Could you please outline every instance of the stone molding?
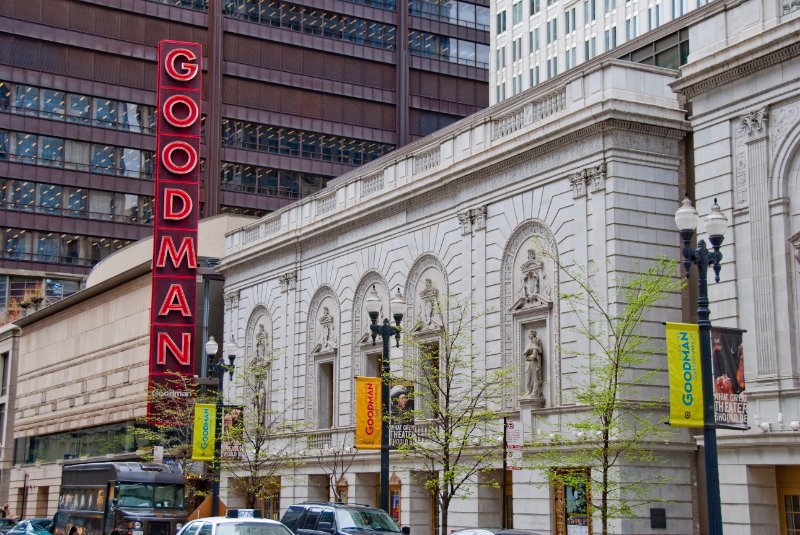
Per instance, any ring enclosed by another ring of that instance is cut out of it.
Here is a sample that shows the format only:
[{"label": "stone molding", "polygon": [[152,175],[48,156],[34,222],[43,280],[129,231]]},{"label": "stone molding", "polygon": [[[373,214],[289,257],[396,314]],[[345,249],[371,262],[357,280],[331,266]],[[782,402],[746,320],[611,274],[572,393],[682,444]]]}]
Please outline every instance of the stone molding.
[{"label": "stone molding", "polygon": [[[697,96],[739,80],[759,71],[782,63],[800,55],[800,43],[794,43],[788,46],[773,51],[716,74],[702,72],[688,78],[687,82],[673,84],[673,89],[691,99]],[[691,84],[691,78],[698,78],[705,77]],[[735,63],[735,57],[724,64]]]},{"label": "stone molding", "polygon": [[[340,327],[341,323],[341,304],[335,291],[329,285],[322,285],[315,293],[309,305],[306,324],[306,393],[310,392],[315,388],[316,374],[316,358],[317,354],[314,353],[316,343],[318,318],[321,304],[326,298],[331,297],[336,304],[336,335],[338,336],[341,331]],[[306,423],[313,427],[316,421],[314,411],[313,396],[305,395],[305,401]],[[334,388],[337,386],[334,381]]]}]

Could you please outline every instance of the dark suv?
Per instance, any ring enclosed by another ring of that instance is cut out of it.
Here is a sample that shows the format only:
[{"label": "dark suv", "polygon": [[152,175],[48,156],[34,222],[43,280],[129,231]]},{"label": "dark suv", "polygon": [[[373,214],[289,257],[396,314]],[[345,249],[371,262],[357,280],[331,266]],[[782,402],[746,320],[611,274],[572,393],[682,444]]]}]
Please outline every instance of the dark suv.
[{"label": "dark suv", "polygon": [[410,531],[408,527],[399,530],[392,518],[382,510],[362,505],[321,502],[303,502],[305,503],[290,506],[280,521],[289,528],[295,535],[360,535],[368,533],[375,535],[375,532],[409,535]]}]

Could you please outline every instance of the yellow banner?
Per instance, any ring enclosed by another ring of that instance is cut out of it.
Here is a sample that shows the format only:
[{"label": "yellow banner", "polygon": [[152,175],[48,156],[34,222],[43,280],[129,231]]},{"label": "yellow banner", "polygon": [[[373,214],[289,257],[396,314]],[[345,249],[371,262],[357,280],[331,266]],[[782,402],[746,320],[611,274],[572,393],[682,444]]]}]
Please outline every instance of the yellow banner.
[{"label": "yellow banner", "polygon": [[215,437],[216,407],[214,404],[196,404],[194,418],[192,457],[193,460],[213,460],[214,456]]},{"label": "yellow banner", "polygon": [[381,377],[365,377],[357,376],[356,381],[356,435],[355,448],[360,449],[381,449]]},{"label": "yellow banner", "polygon": [[699,328],[697,324],[666,323],[666,333],[670,394],[670,425],[685,427],[704,427],[702,382],[701,361],[699,339]]}]

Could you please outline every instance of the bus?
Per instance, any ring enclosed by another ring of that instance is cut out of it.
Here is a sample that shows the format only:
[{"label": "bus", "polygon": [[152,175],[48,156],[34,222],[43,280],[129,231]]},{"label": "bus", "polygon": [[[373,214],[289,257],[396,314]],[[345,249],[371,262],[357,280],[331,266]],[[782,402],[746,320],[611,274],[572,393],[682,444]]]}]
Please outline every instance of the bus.
[{"label": "bus", "polygon": [[184,506],[185,479],[178,467],[164,464],[149,464],[137,462],[98,462],[64,465],[58,509],[54,518],[54,535],[174,535],[186,522],[187,515]]}]

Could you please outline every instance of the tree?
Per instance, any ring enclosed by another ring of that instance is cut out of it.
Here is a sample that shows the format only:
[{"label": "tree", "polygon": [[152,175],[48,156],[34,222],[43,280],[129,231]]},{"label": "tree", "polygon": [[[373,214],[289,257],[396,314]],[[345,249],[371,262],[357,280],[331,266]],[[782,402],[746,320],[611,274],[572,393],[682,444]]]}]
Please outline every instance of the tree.
[{"label": "tree", "polygon": [[429,425],[410,425],[412,439],[399,444],[397,450],[421,463],[428,475],[423,483],[437,501],[440,509],[441,534],[448,533],[449,509],[453,499],[469,497],[475,479],[495,468],[502,456],[502,432],[498,415],[504,392],[509,387],[511,370],[486,370],[485,361],[475,350],[472,343],[472,326],[477,315],[470,301],[447,301],[443,304],[437,299],[431,303],[428,326],[415,330],[416,334],[406,333],[404,360],[410,373],[416,376],[416,388],[413,394],[414,407],[406,410],[417,422],[424,421]]},{"label": "tree", "polygon": [[329,484],[329,491],[335,502],[342,502],[343,497],[339,490],[339,483],[346,475],[353,463],[358,452],[355,447],[348,445],[348,440],[350,433],[342,433],[341,442],[334,444],[325,444],[319,451],[317,458],[317,462],[319,466],[328,478]]},{"label": "tree", "polygon": [[[149,461],[153,459],[153,446],[159,446],[164,448],[164,457],[179,466],[186,479],[185,502],[188,511],[194,510],[208,493],[203,474],[203,461],[192,461],[192,452],[194,409],[195,403],[208,403],[212,401],[206,392],[194,384],[193,378],[174,373],[170,373],[164,383],[154,383],[148,393],[148,402],[159,403],[159,413],[165,421],[180,422],[175,425],[147,425],[144,418],[133,429],[133,436],[136,442],[146,445],[137,452],[142,460]],[[191,402],[164,402],[176,391],[190,393]]]},{"label": "tree", "polygon": [[290,417],[293,406],[284,407],[279,410],[273,409],[267,385],[271,384],[271,374],[274,357],[270,355],[263,357],[257,355],[236,367],[234,383],[241,394],[243,404],[238,407],[228,407],[225,413],[222,435],[223,446],[220,471],[227,472],[233,488],[244,498],[247,508],[257,508],[259,503],[269,499],[276,488],[280,488],[280,473],[298,464],[297,455],[292,455],[293,441],[290,435],[297,430]]},{"label": "tree", "polygon": [[663,424],[664,400],[648,395],[646,390],[654,384],[663,365],[648,366],[655,355],[663,355],[663,344],[644,333],[645,323],[654,321],[648,314],[668,295],[681,289],[676,262],[659,259],[643,272],[619,276],[612,285],[615,295],[605,301],[606,290],[592,285],[592,270],[564,266],[551,256],[558,267],[576,287],[575,291],[559,295],[573,313],[576,335],[588,343],[589,351],[569,351],[585,361],[577,375],[583,378],[574,388],[574,402],[582,409],[572,422],[563,424],[570,432],[536,440],[533,445],[538,451],[527,458],[527,466],[546,473],[550,485],[580,489],[580,499],[585,499],[588,516],[600,515],[602,534],[607,534],[609,519],[633,516],[635,506],[658,501],[651,491],[666,481],[664,477],[645,472],[640,477],[620,472],[625,463],[642,462],[651,465],[661,462],[651,447],[656,440],[665,438],[669,431]]}]

